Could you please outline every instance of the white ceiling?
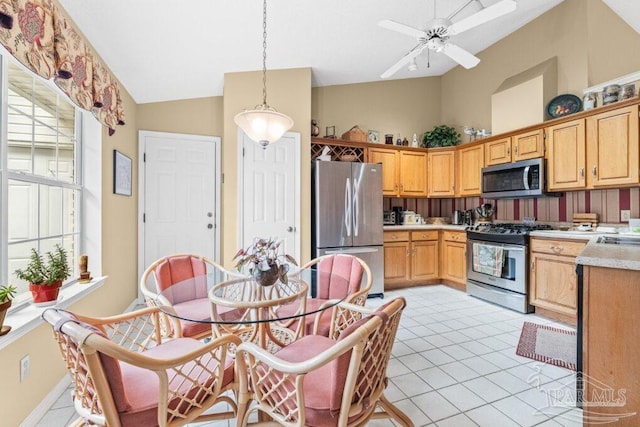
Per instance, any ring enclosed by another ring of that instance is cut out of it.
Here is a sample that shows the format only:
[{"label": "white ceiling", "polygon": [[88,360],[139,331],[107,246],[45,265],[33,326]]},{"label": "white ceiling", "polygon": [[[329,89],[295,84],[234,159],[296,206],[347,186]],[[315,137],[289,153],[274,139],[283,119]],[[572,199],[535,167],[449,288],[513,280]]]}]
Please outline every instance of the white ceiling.
[{"label": "white ceiling", "polygon": [[[61,4],[137,103],[143,103],[223,95],[224,73],[261,70],[262,66],[262,2],[258,0],[193,0],[180,2],[169,0],[60,0]],[[378,21],[389,19],[422,29],[434,15],[434,0],[269,0],[267,20],[267,69],[311,67],[314,87],[331,85],[378,81],[382,73],[415,45],[415,39],[377,26]],[[563,1],[559,0],[518,0],[516,11],[454,37],[450,40],[474,54],[481,51]],[[413,72],[404,69],[393,75],[394,79],[441,75],[458,65],[442,54],[432,54],[428,70],[425,50],[418,58],[419,71]],[[633,22],[640,23],[640,10],[636,0],[603,0],[613,9]],[[437,17],[446,17],[469,0],[436,0]],[[455,17],[456,21],[474,12],[470,6]],[[481,0],[486,7],[499,0]]]}]

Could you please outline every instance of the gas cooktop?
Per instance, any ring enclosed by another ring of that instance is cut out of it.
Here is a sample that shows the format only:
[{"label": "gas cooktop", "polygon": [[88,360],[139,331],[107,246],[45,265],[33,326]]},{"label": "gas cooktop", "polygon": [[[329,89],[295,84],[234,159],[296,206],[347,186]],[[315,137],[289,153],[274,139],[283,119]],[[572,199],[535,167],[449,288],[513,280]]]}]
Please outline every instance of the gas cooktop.
[{"label": "gas cooktop", "polygon": [[525,245],[528,241],[529,232],[541,230],[549,230],[553,229],[550,225],[544,224],[507,223],[484,223],[480,222],[473,226],[467,227],[467,235],[469,239],[483,240],[488,241]]}]

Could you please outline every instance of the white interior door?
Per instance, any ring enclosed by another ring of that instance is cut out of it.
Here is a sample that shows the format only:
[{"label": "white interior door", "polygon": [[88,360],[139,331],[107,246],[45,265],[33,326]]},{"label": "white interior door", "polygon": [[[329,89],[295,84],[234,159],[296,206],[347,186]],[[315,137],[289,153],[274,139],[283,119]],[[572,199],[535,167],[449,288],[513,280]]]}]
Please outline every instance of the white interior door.
[{"label": "white interior door", "polygon": [[256,237],[271,237],[283,240],[284,251],[299,260],[300,250],[299,228],[300,224],[299,202],[300,182],[300,133],[287,133],[277,142],[268,146],[264,149],[247,137],[243,132],[239,131],[240,144],[242,151],[240,171],[241,177],[241,185],[240,210],[242,217],[239,223],[241,228],[240,232],[241,246],[246,247]]},{"label": "white interior door", "polygon": [[200,136],[141,131],[139,137],[140,160],[140,234],[139,277],[146,267],[161,257],[176,253],[192,253],[205,256],[217,261],[219,257],[219,197],[220,181],[219,162],[220,138]]}]

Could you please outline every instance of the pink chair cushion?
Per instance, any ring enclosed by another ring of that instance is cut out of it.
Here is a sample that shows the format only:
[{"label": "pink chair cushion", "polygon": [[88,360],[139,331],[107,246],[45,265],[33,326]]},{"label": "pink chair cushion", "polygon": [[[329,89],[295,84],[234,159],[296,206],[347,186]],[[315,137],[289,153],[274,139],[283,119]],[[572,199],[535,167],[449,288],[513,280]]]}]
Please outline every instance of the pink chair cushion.
[{"label": "pink chair cushion", "polygon": [[317,298],[326,299],[344,298],[346,296],[356,292],[360,289],[363,275],[363,269],[361,265],[353,256],[341,255],[336,255],[323,259],[318,264],[318,270],[319,274],[317,288]]},{"label": "pink chair cushion", "polygon": [[[130,403],[130,408],[125,411],[119,411],[122,426],[158,426],[157,415],[159,380],[157,374],[152,371],[121,362],[122,378],[123,387]],[[190,338],[179,338],[162,344],[144,352],[145,355],[161,359],[173,358],[197,349],[204,345],[201,342]],[[209,373],[191,361],[183,367],[182,372],[189,372],[189,378],[197,378],[199,383],[209,385],[213,384],[213,379],[209,377]],[[234,366],[232,358],[227,358],[222,383],[223,387],[234,380]],[[176,378],[175,383],[172,388],[177,388],[185,393],[189,393],[190,383],[179,384],[180,379]],[[207,369],[214,370],[218,362],[214,359],[209,359],[206,363]],[[194,387],[191,392],[197,402],[197,388]],[[175,408],[179,401],[169,402],[169,408]]]},{"label": "pink chair cushion", "polygon": [[[168,257],[155,268],[154,273],[158,291],[161,292],[168,288],[172,285],[194,277],[202,276],[206,276],[206,263],[202,260],[188,255],[180,256]],[[188,294],[185,289],[184,295],[175,295],[175,299],[173,303],[184,301],[188,299],[202,298],[206,296],[206,285],[203,292],[199,287],[194,287],[192,294]]]},{"label": "pink chair cushion", "polygon": [[[340,409],[351,353],[349,351],[320,368],[307,374],[304,381],[304,389],[306,416],[306,425],[311,426],[337,425],[337,419],[336,414]],[[317,335],[310,335],[302,338],[285,347],[276,353],[279,358],[292,363],[302,362],[315,356],[332,347],[336,342],[326,337]]]},{"label": "pink chair cushion", "polygon": [[196,320],[201,320],[204,322],[194,322],[180,319],[181,324],[184,337],[191,337],[198,336],[206,332],[211,333],[211,324],[206,322],[210,321],[211,317],[211,302],[206,298],[199,298],[172,305],[178,316],[184,316]]}]

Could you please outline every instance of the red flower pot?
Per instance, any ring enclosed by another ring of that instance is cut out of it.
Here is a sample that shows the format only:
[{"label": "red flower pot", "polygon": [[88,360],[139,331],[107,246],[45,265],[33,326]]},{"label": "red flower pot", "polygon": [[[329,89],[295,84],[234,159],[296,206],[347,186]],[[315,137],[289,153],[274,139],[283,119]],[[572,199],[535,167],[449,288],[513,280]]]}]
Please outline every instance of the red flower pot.
[{"label": "red flower pot", "polygon": [[62,281],[58,281],[51,285],[35,284],[29,284],[29,289],[32,295],[33,301],[35,303],[42,303],[57,300]]}]

